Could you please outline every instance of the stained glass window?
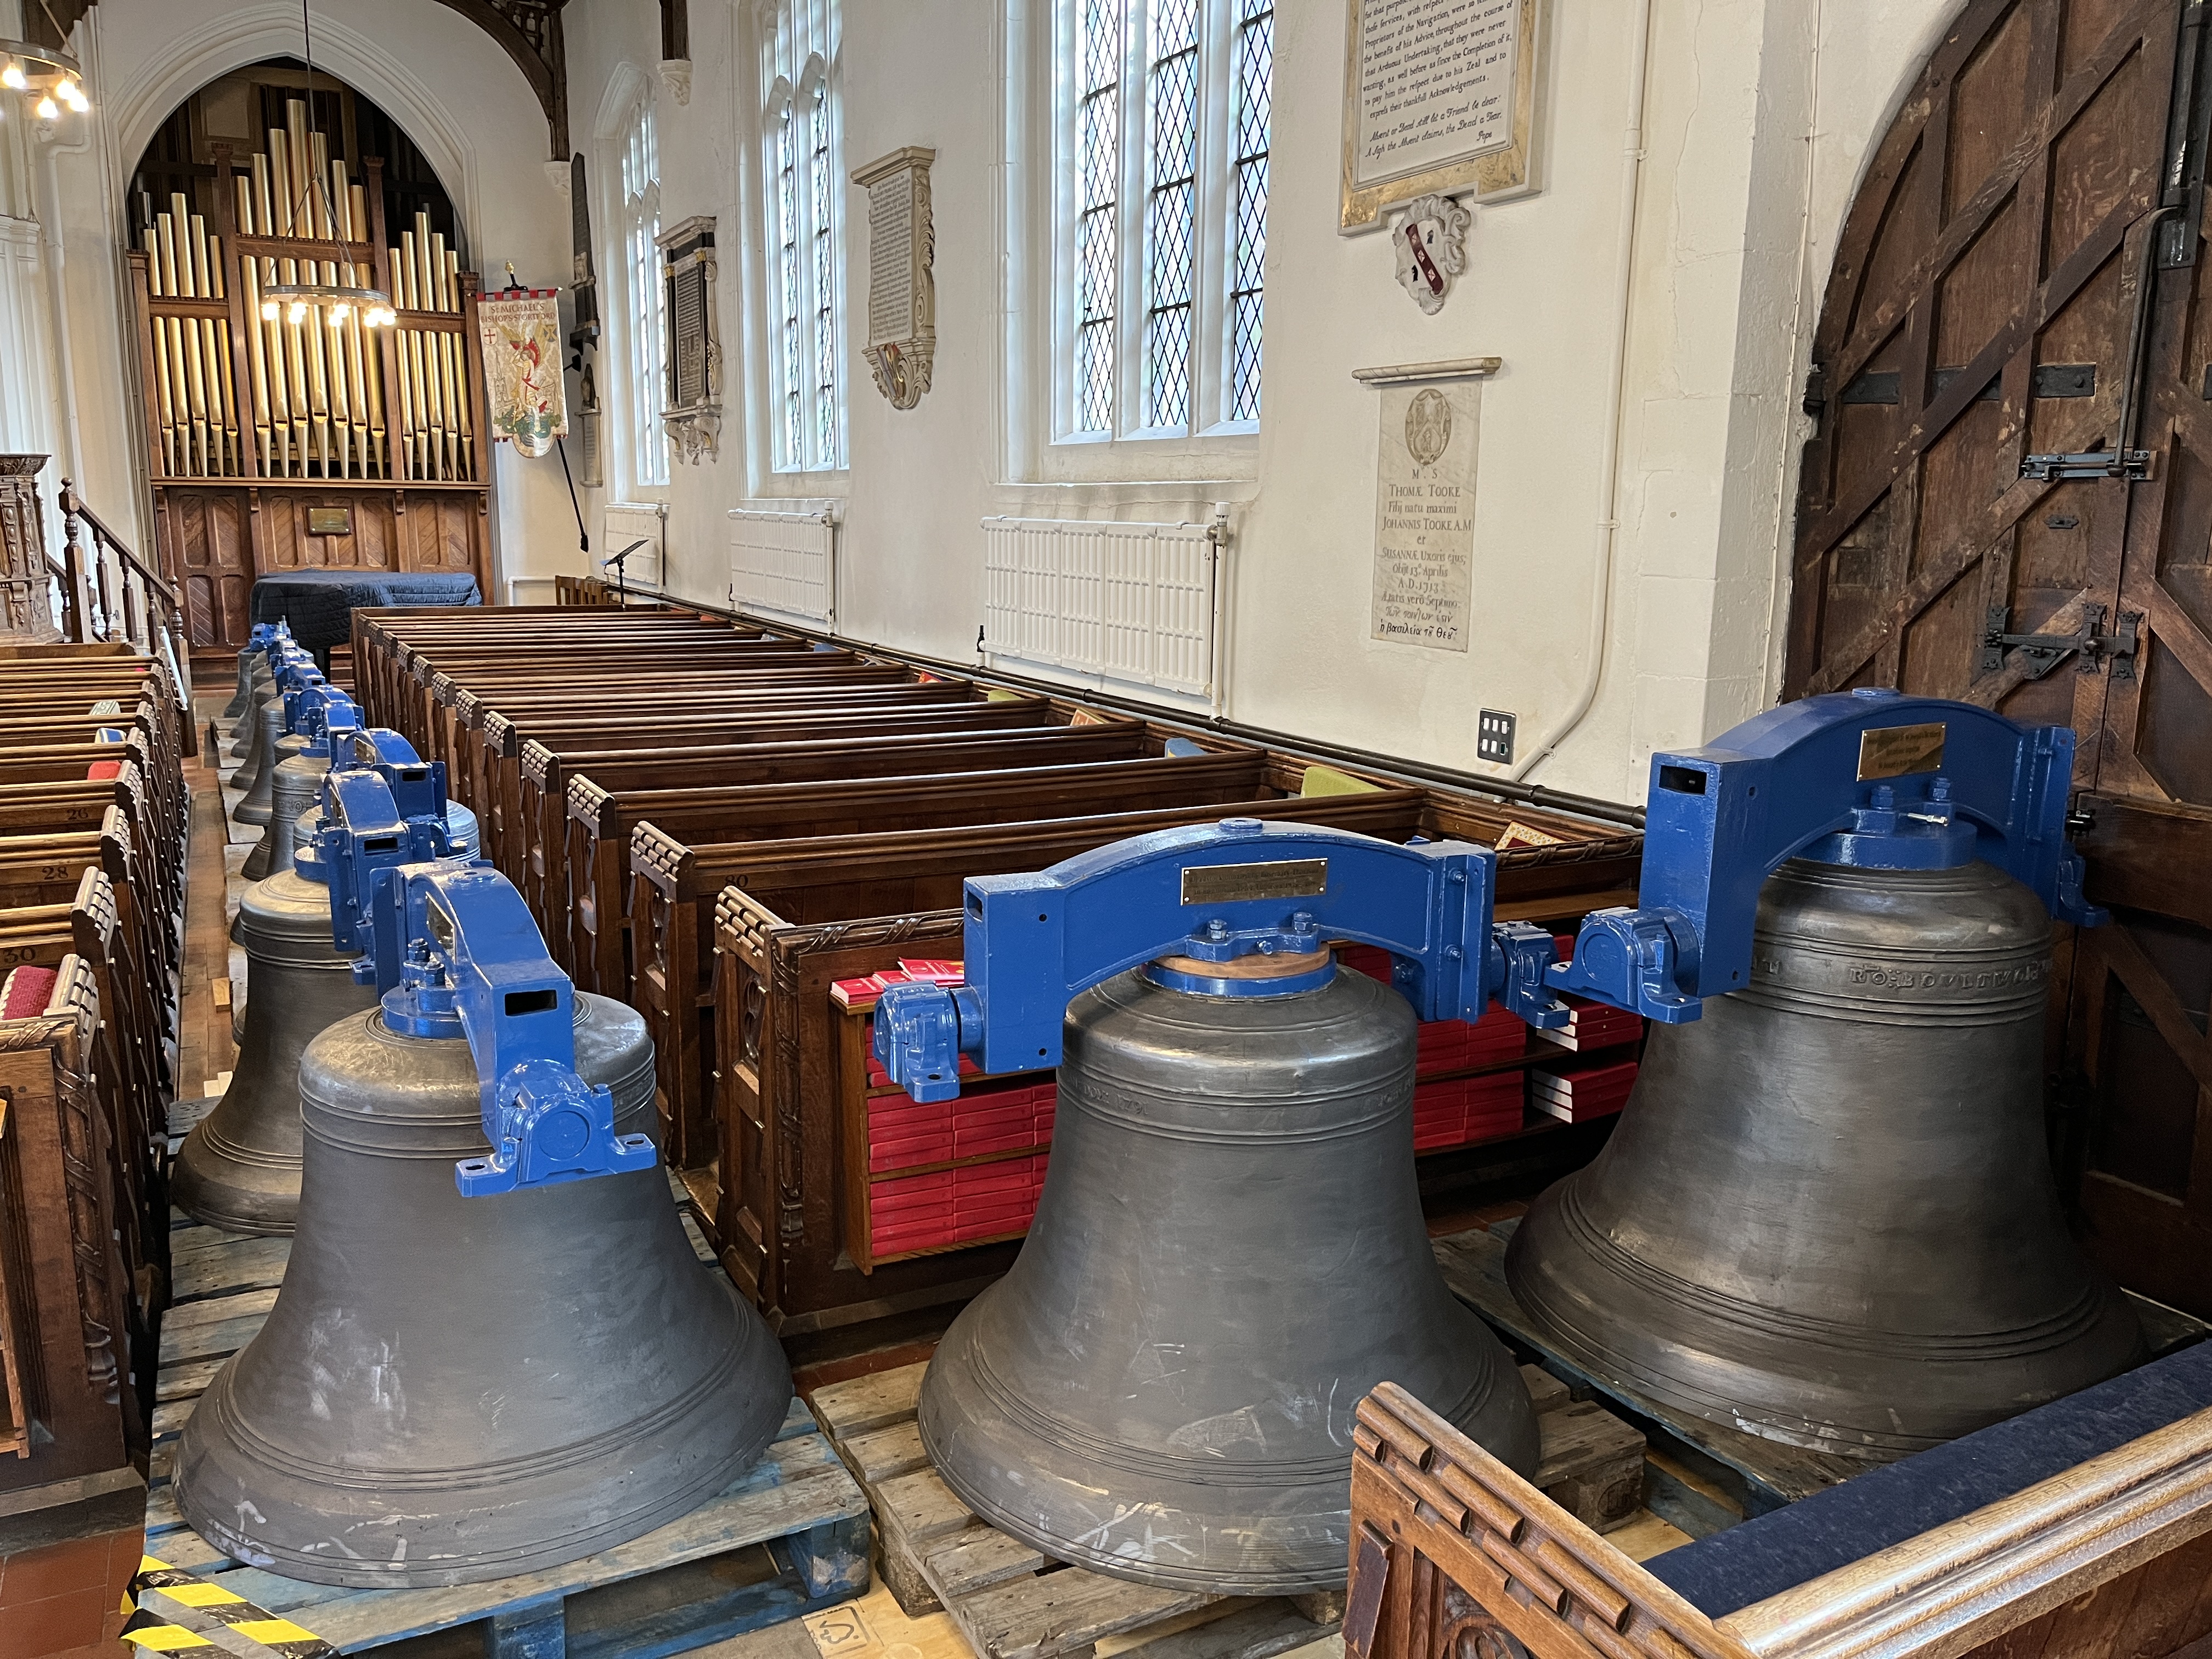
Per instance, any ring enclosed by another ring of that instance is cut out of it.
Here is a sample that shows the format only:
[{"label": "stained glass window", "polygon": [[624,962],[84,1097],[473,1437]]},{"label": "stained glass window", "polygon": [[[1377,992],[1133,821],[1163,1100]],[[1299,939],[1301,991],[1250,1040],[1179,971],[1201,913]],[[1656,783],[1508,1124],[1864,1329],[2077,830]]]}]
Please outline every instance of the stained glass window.
[{"label": "stained glass window", "polygon": [[1060,429],[1072,436],[1184,435],[1258,418],[1274,0],[1062,0],[1064,200],[1073,208],[1061,232],[1064,399]]},{"label": "stained glass window", "polygon": [[657,146],[650,105],[640,106],[625,137],[621,166],[623,258],[634,325],[627,330],[629,343],[624,377],[630,406],[628,437],[622,452],[629,459],[631,484],[658,487],[669,482],[666,444],[661,426],[665,330],[664,295],[657,239],[659,230]]}]

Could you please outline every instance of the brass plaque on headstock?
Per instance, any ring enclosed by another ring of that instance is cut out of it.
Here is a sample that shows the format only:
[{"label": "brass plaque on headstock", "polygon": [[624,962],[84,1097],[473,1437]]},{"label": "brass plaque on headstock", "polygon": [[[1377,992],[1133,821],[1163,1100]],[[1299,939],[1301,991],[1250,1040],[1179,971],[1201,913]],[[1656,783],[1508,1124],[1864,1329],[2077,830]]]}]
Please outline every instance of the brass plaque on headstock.
[{"label": "brass plaque on headstock", "polygon": [[353,533],[350,508],[343,507],[310,507],[307,510],[307,533],[313,535],[331,535],[349,536]]},{"label": "brass plaque on headstock", "polygon": [[1947,726],[1941,722],[1867,730],[1862,732],[1856,781],[1866,781],[1936,770],[1942,765]]}]

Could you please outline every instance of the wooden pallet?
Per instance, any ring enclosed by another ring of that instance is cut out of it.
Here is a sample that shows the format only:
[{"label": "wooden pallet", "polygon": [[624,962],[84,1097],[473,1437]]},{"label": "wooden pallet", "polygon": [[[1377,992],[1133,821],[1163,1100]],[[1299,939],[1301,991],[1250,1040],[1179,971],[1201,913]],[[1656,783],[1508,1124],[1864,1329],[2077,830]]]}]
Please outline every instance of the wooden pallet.
[{"label": "wooden pallet", "polygon": [[[222,1364],[259,1329],[276,1298],[291,1241],[232,1235],[181,1219],[171,1234],[174,1302],[163,1321],[146,1528],[146,1553],[204,1577],[354,1653],[480,1624],[484,1653],[543,1659],[655,1659],[822,1609],[865,1592],[870,1584],[867,1502],[800,1401],[794,1399],[775,1442],[753,1469],[690,1514],[642,1537],[564,1566],[451,1589],[365,1590],[301,1583],[239,1564],[189,1529],[178,1510],[170,1478],[180,1429]],[[688,1213],[685,1231],[704,1261],[714,1260]]]},{"label": "wooden pallet", "polygon": [[[1603,1395],[1633,1417],[1656,1425],[1661,1443],[1650,1457],[1646,1479],[1652,1508],[1695,1536],[1782,1506],[1875,1467],[1863,1460],[1792,1446],[1695,1417],[1583,1369],[1561,1355],[1518,1304],[1505,1279],[1503,1262],[1516,1220],[1505,1219],[1480,1229],[1437,1237],[1431,1243],[1449,1286],[1511,1341],[1542,1355],[1546,1370],[1568,1380],[1576,1392]],[[2154,1355],[2198,1339],[2207,1328],[2201,1321],[2131,1295]]]},{"label": "wooden pallet", "polygon": [[[926,1364],[918,1364],[818,1389],[812,1397],[816,1413],[870,1496],[877,1517],[884,1580],[906,1613],[916,1617],[942,1608],[951,1613],[980,1659],[1053,1659],[1104,1643],[1115,1651],[1142,1644],[1149,1659],[1259,1659],[1318,1640],[1340,1626],[1341,1597],[1231,1598],[1133,1584],[1057,1562],[988,1525],[974,1515],[931,1468],[914,1415]],[[1635,1517],[1642,1500],[1643,1437],[1594,1405],[1573,1403],[1563,1386],[1544,1377],[1539,1423],[1545,1426],[1547,1461],[1537,1477],[1595,1525],[1618,1526]]]}]

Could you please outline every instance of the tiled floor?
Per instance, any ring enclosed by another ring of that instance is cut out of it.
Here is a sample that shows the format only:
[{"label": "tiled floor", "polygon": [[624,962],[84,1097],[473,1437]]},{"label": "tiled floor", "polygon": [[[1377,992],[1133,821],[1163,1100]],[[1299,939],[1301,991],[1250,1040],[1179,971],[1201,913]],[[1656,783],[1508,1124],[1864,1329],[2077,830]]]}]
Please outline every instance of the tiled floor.
[{"label": "tiled floor", "polygon": [[105,1659],[134,1651],[114,1638],[125,1621],[120,1607],[142,1554],[142,1533],[136,1528],[33,1548],[0,1559],[0,1659],[33,1659],[33,1656],[67,1655],[69,1659]]}]

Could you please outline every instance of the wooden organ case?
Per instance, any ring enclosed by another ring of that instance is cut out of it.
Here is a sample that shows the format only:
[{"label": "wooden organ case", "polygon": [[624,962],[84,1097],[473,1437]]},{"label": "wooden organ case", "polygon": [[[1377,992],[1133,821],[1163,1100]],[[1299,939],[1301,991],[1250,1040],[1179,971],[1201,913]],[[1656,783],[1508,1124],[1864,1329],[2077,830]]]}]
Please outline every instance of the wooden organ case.
[{"label": "wooden organ case", "polygon": [[[411,571],[470,571],[489,592],[488,449],[477,308],[480,283],[421,215],[391,243],[386,225],[380,161],[366,158],[359,183],[307,126],[306,104],[292,100],[286,126],[269,129],[266,150],[235,167],[227,145],[215,148],[216,223],[211,226],[176,194],[130,257],[157,544],[163,571],[182,591],[193,647],[234,650],[248,637],[251,586],[258,576],[320,567]],[[282,304],[266,318],[261,294],[271,286],[356,283],[389,295],[397,322],[367,327],[360,309]]]}]

